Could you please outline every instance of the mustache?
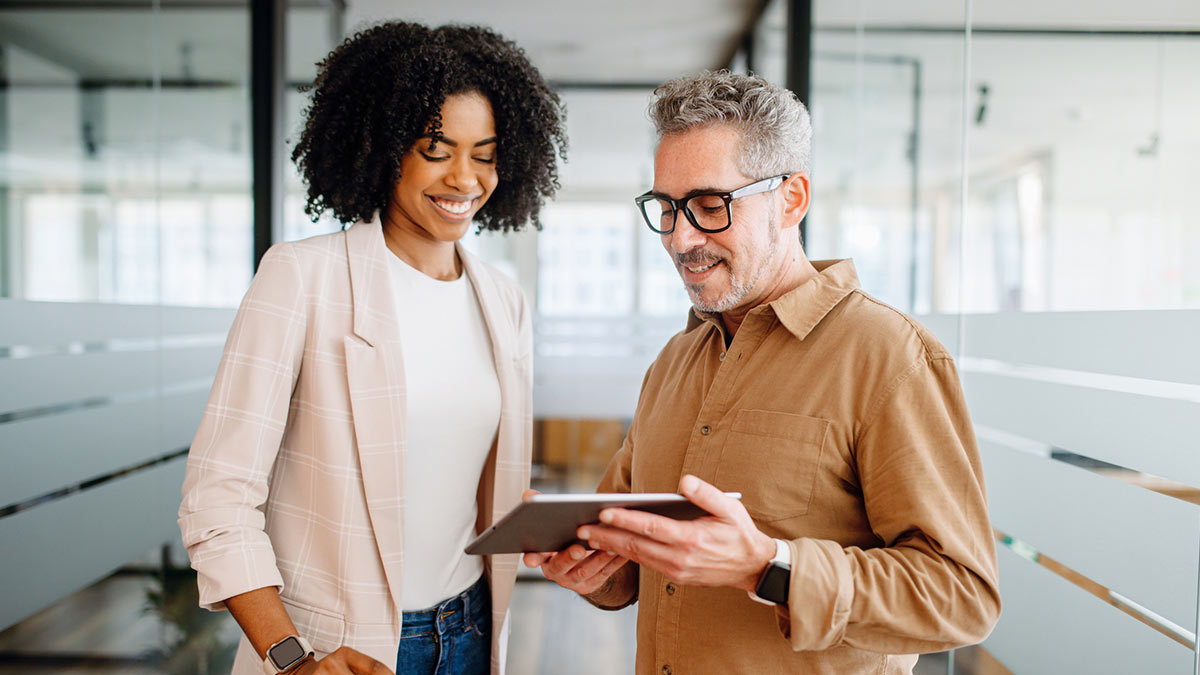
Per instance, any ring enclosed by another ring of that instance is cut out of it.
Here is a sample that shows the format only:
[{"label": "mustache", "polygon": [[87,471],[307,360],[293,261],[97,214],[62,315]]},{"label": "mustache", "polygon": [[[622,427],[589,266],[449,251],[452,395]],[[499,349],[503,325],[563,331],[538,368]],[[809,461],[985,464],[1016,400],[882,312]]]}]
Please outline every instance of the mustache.
[{"label": "mustache", "polygon": [[723,256],[717,255],[704,249],[697,248],[681,253],[673,254],[678,265],[694,266],[720,262],[724,260]]}]

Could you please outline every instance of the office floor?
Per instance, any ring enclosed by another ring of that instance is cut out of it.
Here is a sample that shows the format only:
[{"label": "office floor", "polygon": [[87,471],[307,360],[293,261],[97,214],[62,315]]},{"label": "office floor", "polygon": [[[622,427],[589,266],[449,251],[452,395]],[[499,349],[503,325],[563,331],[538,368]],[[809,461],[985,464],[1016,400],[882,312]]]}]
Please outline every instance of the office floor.
[{"label": "office floor", "polygon": [[[119,572],[0,633],[0,675],[86,674],[141,675],[227,673],[240,630],[227,614],[210,614],[192,606],[176,613],[169,599],[166,611],[149,609],[160,581],[152,574]],[[536,577],[536,570],[528,570],[513,596],[513,626],[510,640],[508,664],[511,675],[537,675],[568,672],[579,675],[618,675],[632,672],[636,607],[613,613],[597,611],[574,594]],[[984,675],[998,672],[976,666],[979,650],[959,650],[955,671],[960,675]],[[914,675],[939,675],[947,672],[945,654],[922,656]],[[187,582],[186,572],[179,579],[179,587]]]}]

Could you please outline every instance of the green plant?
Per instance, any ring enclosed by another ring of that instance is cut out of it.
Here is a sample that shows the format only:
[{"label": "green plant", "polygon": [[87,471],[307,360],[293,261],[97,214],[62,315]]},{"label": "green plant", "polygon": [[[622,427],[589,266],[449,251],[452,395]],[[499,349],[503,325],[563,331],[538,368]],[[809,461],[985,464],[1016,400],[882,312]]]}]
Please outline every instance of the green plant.
[{"label": "green plant", "polygon": [[158,617],[163,626],[162,647],[147,654],[148,660],[172,675],[213,675],[230,672],[237,643],[224,636],[230,617],[225,612],[213,613],[200,608],[195,571],[185,568],[165,567],[147,590],[145,611]]}]

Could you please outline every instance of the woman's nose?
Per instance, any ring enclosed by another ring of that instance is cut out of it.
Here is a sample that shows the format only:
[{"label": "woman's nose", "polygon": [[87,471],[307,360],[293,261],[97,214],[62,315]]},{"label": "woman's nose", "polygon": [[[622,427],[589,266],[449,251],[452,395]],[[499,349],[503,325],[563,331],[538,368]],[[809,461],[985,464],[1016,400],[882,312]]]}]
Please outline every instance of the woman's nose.
[{"label": "woman's nose", "polygon": [[454,161],[451,166],[446,179],[449,185],[459,190],[467,190],[473,188],[479,184],[479,179],[474,168],[471,164],[470,159],[466,158],[467,159]]}]

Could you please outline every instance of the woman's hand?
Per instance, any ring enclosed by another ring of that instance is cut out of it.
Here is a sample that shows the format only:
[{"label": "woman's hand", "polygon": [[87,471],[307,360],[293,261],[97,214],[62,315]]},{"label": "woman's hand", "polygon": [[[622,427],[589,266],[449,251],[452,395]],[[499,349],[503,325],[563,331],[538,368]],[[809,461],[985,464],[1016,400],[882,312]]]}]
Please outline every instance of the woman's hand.
[{"label": "woman's hand", "polygon": [[[603,588],[615,572],[629,560],[614,553],[602,551],[590,551],[578,544],[574,544],[560,552],[528,553],[524,554],[524,563],[529,567],[540,567],[547,578],[568,589],[583,595],[589,595]],[[534,490],[526,490],[521,499],[540,493]]]},{"label": "woman's hand", "polygon": [[590,551],[578,544],[573,544],[564,550],[554,553],[526,553],[524,557],[525,564],[530,567],[540,567],[546,577],[564,587],[583,595],[590,595],[602,589],[612,576],[629,561],[625,558],[615,553],[600,551]]},{"label": "woman's hand", "polygon": [[[258,589],[227,598],[226,606],[241,627],[261,658],[269,646],[276,643],[281,636],[296,635],[297,631],[286,610],[276,588],[272,586]],[[383,664],[349,647],[342,647],[322,659],[310,658],[287,674],[354,675],[394,675],[393,671]]]},{"label": "woman's hand", "polygon": [[297,675],[395,675],[392,670],[380,662],[349,647],[342,647],[322,659],[309,659],[291,672]]}]

